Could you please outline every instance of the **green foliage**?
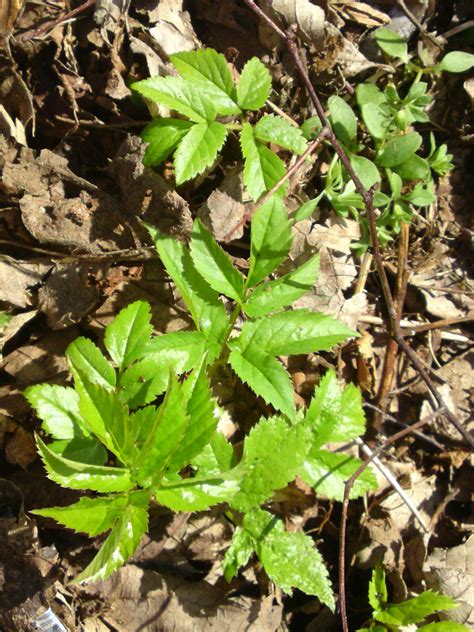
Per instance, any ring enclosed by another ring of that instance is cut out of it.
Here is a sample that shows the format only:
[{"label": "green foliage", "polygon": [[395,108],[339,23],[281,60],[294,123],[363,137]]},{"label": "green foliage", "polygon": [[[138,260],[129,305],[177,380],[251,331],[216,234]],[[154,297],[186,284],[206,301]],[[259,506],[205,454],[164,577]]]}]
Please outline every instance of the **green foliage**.
[{"label": "green foliage", "polygon": [[[135,83],[132,87],[144,97],[182,115],[190,120],[182,120],[172,116],[159,118],[151,122],[143,131],[142,138],[148,145],[144,159],[145,166],[156,166],[173,154],[176,182],[180,185],[213,166],[229,132],[240,132],[240,141],[244,162],[244,182],[251,197],[256,200],[275,185],[286,171],[285,164],[266,144],[271,143],[298,154],[303,153],[306,148],[306,141],[301,131],[288,123],[284,118],[273,114],[262,117],[253,128],[246,120],[246,113],[263,108],[269,96],[271,87],[271,78],[267,68],[255,57],[246,63],[235,86],[224,56],[210,48],[171,55],[170,60],[179,73],[180,77],[156,77]],[[239,117],[239,123],[227,121],[229,116]],[[219,117],[227,119],[223,122],[219,121]]]},{"label": "green foliage", "polygon": [[[457,607],[457,603],[450,597],[428,590],[415,597],[397,604],[389,603],[384,570],[380,565],[372,571],[372,577],[369,587],[369,602],[373,610],[372,619],[367,626],[358,632],[394,632],[398,630],[406,629],[405,626],[423,623],[426,618],[440,611],[450,610]],[[467,628],[463,625],[452,621],[443,621],[417,626],[417,629],[427,632],[466,632]]]},{"label": "green foliage", "polygon": [[[175,511],[201,511],[222,502],[238,528],[224,565],[229,580],[255,551],[271,579],[288,593],[295,587],[315,595],[332,609],[334,599],[324,563],[309,535],[286,532],[282,523],[260,506],[272,502],[273,495],[300,476],[325,496],[340,501],[344,482],[361,462],[320,448],[329,441],[349,439],[364,433],[365,423],[358,390],[350,386],[341,392],[334,373],[326,375],[305,415],[296,412],[290,376],[278,356],[327,350],[357,334],[329,316],[304,310],[281,311],[314,285],[319,261],[316,255],[284,277],[268,280],[290,252],[292,235],[282,199],[276,194],[259,209],[252,222],[250,266],[246,277],[234,267],[233,262],[198,219],[195,223],[188,246],[178,242],[149,227],[159,255],[193,317],[195,330],[153,336],[150,305],[139,300],[122,310],[105,329],[104,344],[108,357],[90,340],[79,337],[66,351],[74,383],[73,387],[43,384],[30,387],[25,394],[41,420],[43,433],[53,440],[49,442],[38,435],[37,446],[48,476],[64,487],[97,493],[70,506],[39,509],[37,513],[92,536],[109,532],[97,555],[75,581],[105,579],[133,553],[146,529],[150,503],[159,503]],[[226,361],[255,394],[264,398],[278,414],[261,418],[244,439],[242,450],[235,450],[216,429],[221,410],[212,395],[212,383],[218,379],[220,368]],[[355,498],[376,487],[372,472],[366,472],[352,489]],[[224,294],[234,308],[229,316],[220,297]],[[236,330],[238,315],[247,318]]]}]

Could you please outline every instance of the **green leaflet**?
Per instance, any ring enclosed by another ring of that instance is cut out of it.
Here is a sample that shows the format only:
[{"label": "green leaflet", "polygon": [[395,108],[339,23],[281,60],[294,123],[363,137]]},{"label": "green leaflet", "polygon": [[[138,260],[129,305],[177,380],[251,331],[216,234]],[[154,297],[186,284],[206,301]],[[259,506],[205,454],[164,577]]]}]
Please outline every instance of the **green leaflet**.
[{"label": "green leaflet", "polygon": [[244,516],[243,525],[253,539],[256,552],[270,578],[285,592],[291,594],[293,588],[298,588],[306,593],[317,596],[319,600],[333,610],[335,606],[334,596],[331,587],[327,570],[322,557],[315,547],[312,539],[301,532],[286,532],[282,522],[267,512],[258,509]]},{"label": "green leaflet", "polygon": [[241,511],[246,512],[259,505],[270,497],[275,490],[283,488],[295,477],[303,462],[308,446],[309,433],[303,424],[290,425],[281,417],[274,417],[267,419],[261,419],[245,439],[243,456],[242,460],[245,470],[245,475],[240,485],[240,490],[231,501],[231,506]]},{"label": "green leaflet", "polygon": [[224,115],[240,113],[240,109],[235,100],[235,91],[231,74],[224,56],[211,49],[200,49],[195,51],[181,52],[170,56],[170,60],[183,77],[191,83],[195,89],[204,93],[209,100],[213,102],[218,113]]},{"label": "green leaflet", "polygon": [[89,432],[79,414],[79,397],[75,390],[69,387],[62,387],[57,385],[42,384],[28,387],[24,393],[26,398],[30,404],[35,410],[38,417],[43,421],[42,426],[45,431],[55,439],[71,439],[75,437],[81,437]]},{"label": "green leaflet", "polygon": [[407,63],[409,59],[407,43],[399,34],[386,28],[378,28],[373,34],[374,38],[381,49],[390,56],[398,58]]},{"label": "green leaflet", "polygon": [[[279,157],[266,147],[257,143],[253,134],[253,127],[248,123],[244,123],[240,136],[241,147],[244,158],[244,173],[243,175],[244,183],[253,200],[258,200],[262,194],[271,189],[286,174],[286,167]],[[280,187],[276,194],[284,195],[287,184]]]},{"label": "green leaflet", "polygon": [[287,216],[283,202],[277,195],[273,195],[256,211],[252,219],[251,232],[251,242],[250,267],[247,279],[247,287],[252,287],[261,281],[278,267],[281,262],[287,257],[292,243],[291,224]]},{"label": "green leaflet", "polygon": [[[343,500],[346,481],[355,473],[362,464],[360,459],[344,454],[321,450],[311,449],[305,458],[304,464],[298,475],[307,483],[312,486],[319,495],[339,501]],[[356,480],[350,491],[350,499],[357,498],[369,491],[377,489],[377,480],[370,468],[366,468]]]},{"label": "green leaflet", "polygon": [[240,336],[232,340],[229,344],[232,348],[245,349],[250,346],[273,355],[287,355],[302,354],[329,349],[333,346],[342,342],[351,336],[357,336],[357,333],[350,330],[342,323],[324,314],[311,312],[308,310],[303,309],[286,312],[280,312],[254,322],[245,322]]},{"label": "green leaflet", "polygon": [[106,327],[104,341],[106,347],[111,357],[121,370],[144,355],[147,349],[147,344],[153,330],[150,320],[151,316],[150,305],[143,301],[136,301],[120,311],[113,321]]},{"label": "green leaflet", "polygon": [[312,430],[313,434],[313,448],[317,449],[329,442],[343,442],[361,436],[365,430],[365,416],[362,408],[360,391],[354,385],[348,385],[344,390],[340,389],[335,372],[331,370],[326,373],[319,386],[306,412],[305,421]]},{"label": "green leaflet", "polygon": [[244,291],[244,280],[242,275],[233,266],[229,257],[217,243],[213,237],[198,218],[194,223],[190,245],[191,256],[195,267],[199,273],[215,291],[224,294],[238,302],[242,302]]},{"label": "green leaflet", "polygon": [[271,114],[262,117],[257,123],[254,128],[254,132],[255,138],[263,142],[274,143],[297,154],[301,154],[306,150],[307,143],[300,128],[294,126],[282,117]]},{"label": "green leaflet", "polygon": [[462,624],[454,621],[442,621],[428,624],[417,628],[423,632],[469,632],[468,628]]},{"label": "green leaflet", "polygon": [[60,485],[73,489],[83,489],[106,493],[127,491],[133,488],[134,484],[130,477],[130,472],[126,469],[85,464],[70,460],[56,454],[36,435],[37,446],[49,478]]},{"label": "green leaflet", "polygon": [[428,161],[415,154],[400,164],[394,167],[394,169],[403,180],[421,180],[426,178],[430,173],[430,167]]},{"label": "green leaflet", "polygon": [[230,545],[225,554],[223,561],[224,578],[229,582],[237,575],[239,568],[246,565],[253,553],[254,549],[252,538],[246,530],[238,526],[235,531]]},{"label": "green leaflet", "polygon": [[375,184],[381,182],[381,175],[377,167],[373,162],[362,156],[352,155],[350,158],[351,165],[367,190],[368,190]]},{"label": "green leaflet", "polygon": [[381,167],[394,167],[403,163],[420,148],[422,141],[422,137],[416,132],[411,132],[400,136],[396,136],[388,140],[379,154],[378,153],[377,162]]},{"label": "green leaflet", "polygon": [[71,583],[79,583],[86,580],[90,582],[108,578],[111,573],[124,564],[129,557],[133,554],[140,542],[142,535],[146,532],[148,524],[148,503],[149,497],[146,492],[138,492],[128,497],[128,503],[121,511],[109,535],[92,561]]},{"label": "green leaflet", "polygon": [[334,132],[339,140],[346,145],[350,145],[357,138],[357,119],[351,107],[339,96],[331,96],[328,101],[329,119]]},{"label": "green leaflet", "polygon": [[205,332],[208,338],[215,341],[220,339],[227,327],[227,316],[224,306],[220,301],[218,293],[209,286],[195,268],[189,253],[183,244],[172,238],[165,235],[150,225],[146,225],[148,230],[153,238],[157,251],[166,269],[179,291],[191,315],[198,330]]},{"label": "green leaflet", "polygon": [[75,387],[79,395],[79,410],[89,430],[93,434],[124,463],[130,464],[134,453],[134,448],[131,438],[128,410],[115,391],[110,391],[99,385],[89,382],[87,378],[78,372],[74,372]]},{"label": "green leaflet", "polygon": [[129,502],[130,496],[118,495],[112,496],[105,496],[94,498],[83,497],[78,502],[66,507],[54,507],[32,511],[33,514],[51,518],[68,528],[73,529],[78,532],[84,532],[91,536],[95,536],[111,529],[115,521]]},{"label": "green leaflet", "polygon": [[356,98],[358,106],[360,107],[368,103],[373,103],[379,105],[386,104],[387,100],[386,96],[375,84],[371,83],[361,83],[356,86]]},{"label": "green leaflet", "polygon": [[116,374],[113,368],[93,342],[87,338],[79,337],[67,347],[66,354],[70,365],[73,370],[87,375],[90,381],[110,389],[114,387],[116,383]]},{"label": "green leaflet", "polygon": [[233,369],[240,379],[250,387],[253,391],[276,409],[291,417],[295,411],[293,388],[288,373],[276,358],[255,347],[247,347],[241,351],[236,345],[233,349],[231,344],[232,351],[229,356],[229,362]]},{"label": "green leaflet", "polygon": [[457,603],[451,598],[441,594],[428,590],[414,598],[408,600],[397,604],[391,604],[385,605],[383,609],[374,611],[373,616],[377,621],[391,625],[405,626],[423,621],[428,616],[440,610],[449,610],[457,607]]},{"label": "green leaflet", "polygon": [[215,432],[218,420],[218,414],[217,404],[213,399],[207,380],[205,362],[197,374],[196,380],[191,376],[185,386],[192,385],[192,390],[187,405],[187,413],[189,420],[185,434],[177,449],[172,455],[168,464],[169,471],[177,472],[190,462],[208,444]]},{"label": "green leaflet", "polygon": [[174,151],[180,142],[193,125],[193,123],[182,119],[164,118],[159,118],[149,123],[144,129],[141,134],[143,141],[148,144],[143,160],[144,166],[151,167],[159,165],[162,162]]},{"label": "green leaflet", "polygon": [[370,605],[375,610],[382,608],[383,605],[387,603],[388,596],[385,578],[385,573],[383,568],[381,565],[377,565],[372,571],[372,576],[369,585],[369,592],[368,596]]},{"label": "green leaflet", "polygon": [[147,488],[158,483],[171,460],[173,453],[177,451],[184,437],[189,421],[187,413],[187,402],[182,387],[177,381],[176,377],[171,372],[169,384],[163,404],[159,407],[154,424],[149,431],[149,435],[142,448],[136,457],[133,472],[134,477],[142,487]]},{"label": "green leaflet", "polygon": [[228,473],[224,476],[204,479],[196,478],[184,479],[174,486],[163,486],[153,491],[156,501],[168,507],[174,511],[201,511],[222,502],[229,502],[233,498],[239,487],[240,469],[234,474]]},{"label": "green leaflet", "polygon": [[258,58],[254,57],[244,65],[237,87],[237,101],[239,106],[245,110],[256,110],[261,108],[269,97],[271,88],[271,78],[267,69]]},{"label": "green leaflet", "polygon": [[210,441],[192,460],[192,466],[197,469],[200,477],[217,475],[232,469],[237,464],[234,451],[232,446],[220,432],[215,432]]},{"label": "green leaflet", "polygon": [[195,124],[181,140],[174,155],[174,162],[176,174],[176,184],[179,185],[191,179],[212,165],[224,143],[227,135],[227,128],[221,123],[214,121],[212,122],[204,122]]},{"label": "green leaflet", "polygon": [[319,256],[315,255],[299,267],[287,274],[275,280],[269,281],[256,287],[244,303],[243,308],[246,314],[252,317],[261,317],[273,311],[277,311],[283,307],[290,305],[313,287],[316,281],[319,269]]},{"label": "green leaflet", "polygon": [[363,120],[371,136],[378,140],[382,140],[386,136],[390,121],[390,118],[385,110],[378,104],[374,102],[368,102],[360,105],[361,115]]},{"label": "green leaflet", "polygon": [[453,73],[462,73],[474,67],[474,55],[469,53],[458,51],[452,51],[444,56],[440,63],[439,62],[435,68],[436,70],[445,71]]},{"label": "green leaflet", "polygon": [[194,90],[192,85],[186,82],[183,78],[167,76],[168,77],[156,77],[134,83],[131,87],[142,95],[142,96],[176,111],[197,123],[214,120],[216,114],[216,110],[215,106],[208,96],[198,90]]},{"label": "green leaflet", "polygon": [[47,445],[51,451],[67,459],[84,464],[97,465],[105,465],[108,459],[108,455],[104,446],[93,436],[79,437],[67,440],[57,440]]}]

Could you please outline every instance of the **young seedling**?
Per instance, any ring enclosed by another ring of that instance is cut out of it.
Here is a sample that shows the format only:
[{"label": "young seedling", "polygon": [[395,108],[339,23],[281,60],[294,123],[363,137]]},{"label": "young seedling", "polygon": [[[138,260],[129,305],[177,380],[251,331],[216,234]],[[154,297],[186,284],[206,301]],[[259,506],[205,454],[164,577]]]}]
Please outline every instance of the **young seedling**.
[{"label": "young seedling", "polygon": [[[230,580],[255,552],[272,580],[288,593],[294,586],[317,597],[333,609],[334,599],[324,562],[310,537],[302,533],[289,533],[271,511],[272,495],[299,476],[320,494],[341,501],[346,480],[360,465],[359,459],[325,449],[327,443],[350,441],[364,433],[365,423],[359,390],[350,385],[341,392],[334,371],[327,372],[306,411],[296,411],[290,377],[277,357],[328,349],[356,333],[328,316],[303,310],[281,311],[313,285],[319,264],[316,256],[287,275],[275,280],[266,279],[287,256],[291,243],[290,227],[280,197],[274,196],[255,214],[252,225],[250,271],[245,279],[197,219],[189,247],[151,228],[159,255],[191,314],[196,330],[153,336],[148,303],[136,302],[123,309],[105,331],[104,344],[110,359],[88,338],[79,338],[68,347],[67,354],[74,386],[39,385],[28,388],[25,395],[42,421],[42,430],[53,440],[49,443],[37,436],[37,446],[49,477],[62,486],[90,492],[72,506],[36,510],[37,515],[53,518],[62,524],[93,536],[110,531],[96,557],[74,581],[105,579],[133,553],[146,529],[150,503],[158,503],[176,511],[202,511],[221,502],[228,517],[237,526],[233,542],[224,560],[224,574]],[[277,412],[273,416],[261,418],[245,439],[241,458],[216,427],[222,411],[213,397],[208,375],[216,382],[219,368],[224,362]],[[372,471],[366,470],[352,490],[354,499],[377,486]],[[235,326],[240,313],[248,316],[237,333]],[[232,309],[226,310],[220,295],[228,296]]]},{"label": "young seedling", "polygon": [[384,569],[380,565],[372,571],[372,577],[369,587],[369,603],[373,609],[372,618],[367,627],[362,628],[357,632],[394,632],[411,629],[421,630],[425,632],[467,632],[467,627],[454,621],[446,621],[422,624],[426,618],[439,612],[456,608],[458,604],[450,597],[428,590],[415,597],[399,603],[389,603]]}]

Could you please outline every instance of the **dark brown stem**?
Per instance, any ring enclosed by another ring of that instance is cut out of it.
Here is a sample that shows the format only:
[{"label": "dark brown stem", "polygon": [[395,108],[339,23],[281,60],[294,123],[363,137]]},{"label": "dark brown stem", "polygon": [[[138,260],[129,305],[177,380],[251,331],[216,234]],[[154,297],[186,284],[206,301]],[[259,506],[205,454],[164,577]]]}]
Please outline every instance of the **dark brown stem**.
[{"label": "dark brown stem", "polygon": [[[396,321],[399,328],[403,313],[403,307],[407,288],[408,276],[409,224],[402,224],[398,247],[398,253],[397,276],[395,294],[394,298],[396,306]],[[399,345],[392,337],[388,343],[385,355],[380,385],[377,395],[377,406],[385,413],[389,393],[392,387],[396,362],[398,355]],[[374,421],[371,429],[372,439],[380,432],[383,416],[379,413],[374,414]]]},{"label": "dark brown stem", "polygon": [[307,148],[304,152],[277,183],[259,200],[257,204],[252,207],[242,218],[224,237],[225,242],[229,241],[233,234],[241,227],[246,225],[256,211],[287,181],[294,175],[310,155],[314,153],[323,140],[329,133],[329,128],[325,127],[321,131],[315,140],[309,144]]},{"label": "dark brown stem", "polygon": [[350,493],[353,485],[356,480],[375,458],[385,451],[389,446],[430,422],[445,411],[442,406],[434,412],[421,420],[412,424],[389,438],[379,447],[373,451],[371,455],[345,483],[340,530],[339,559],[339,604],[343,627],[343,632],[349,632],[347,617],[346,597],[345,588],[345,558],[346,552],[345,547],[346,537],[347,517]]}]

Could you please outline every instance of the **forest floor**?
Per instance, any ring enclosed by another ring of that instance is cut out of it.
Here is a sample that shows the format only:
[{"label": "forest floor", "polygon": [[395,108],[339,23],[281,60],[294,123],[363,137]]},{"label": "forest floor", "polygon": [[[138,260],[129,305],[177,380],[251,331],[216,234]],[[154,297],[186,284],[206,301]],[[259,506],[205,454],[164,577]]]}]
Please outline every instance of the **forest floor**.
[{"label": "forest floor", "polygon": [[[134,556],[107,581],[71,586],[67,582],[90,561],[100,542],[28,513],[33,509],[66,504],[78,496],[47,479],[33,437],[41,426],[22,394],[26,387],[37,383],[65,384],[70,378],[64,350],[80,334],[101,343],[104,329],[122,307],[138,299],[151,302],[155,332],[175,331],[190,327],[141,220],[186,241],[195,217],[200,216],[219,241],[249,208],[239,175],[242,170],[236,139],[228,141],[216,168],[177,188],[171,161],[153,169],[144,167],[140,132],[151,119],[147,106],[129,87],[135,81],[169,72],[169,54],[209,46],[224,54],[235,75],[256,55],[272,72],[272,105],[300,126],[314,111],[286,50],[241,0],[134,0],[130,3],[12,0],[0,9],[0,351],[0,533],[0,628],[6,632],[31,629],[36,618],[50,606],[68,631],[100,632],[230,630],[307,632],[341,630],[340,617],[300,591],[288,596],[275,589],[253,562],[229,584],[221,576],[221,562],[233,533],[218,507],[206,513],[174,515],[163,507],[152,510],[149,531]],[[429,587],[457,598],[461,606],[450,615],[474,627],[473,474],[470,445],[442,414],[384,451],[380,459],[402,486],[411,507],[381,475],[379,489],[349,505],[346,553],[346,588],[350,629],[357,630],[371,616],[367,593],[372,568],[382,562],[387,572],[391,599],[398,602]],[[472,413],[474,346],[473,206],[474,78],[472,72],[429,76],[430,121],[417,126],[427,149],[430,131],[449,148],[454,166],[448,174],[435,177],[436,202],[414,210],[411,222],[382,249],[383,263],[392,287],[405,271],[407,282],[401,317],[402,329],[449,407],[468,433],[474,429]],[[332,353],[295,357],[288,362],[298,406],[307,402],[327,367],[334,367],[343,383],[355,383],[363,392],[368,426],[366,441],[372,449],[405,427],[429,415],[434,403],[420,375],[399,350],[388,380],[382,375],[389,342],[384,299],[374,259],[353,249],[361,234],[355,217],[341,217],[323,200],[311,217],[296,225],[292,259],[313,252],[321,254],[321,270],[316,284],[303,306],[341,319],[361,336]],[[370,35],[377,27],[395,25],[408,38],[411,55],[426,50],[435,58],[455,49],[474,53],[474,9],[470,0],[405,1],[437,43],[408,19],[395,1],[302,0],[297,15],[301,53],[323,105],[334,93],[346,98],[362,81],[399,82],[403,93],[404,72],[376,49]],[[289,527],[311,533],[324,555],[337,594],[341,504],[302,490],[279,508]],[[287,204],[291,211],[320,192],[325,173],[324,167],[306,172],[294,183]],[[242,419],[255,418],[256,402],[241,384],[221,402],[236,428]],[[248,230],[226,250],[245,269],[249,246]]]}]

